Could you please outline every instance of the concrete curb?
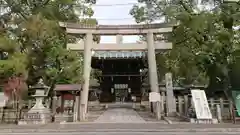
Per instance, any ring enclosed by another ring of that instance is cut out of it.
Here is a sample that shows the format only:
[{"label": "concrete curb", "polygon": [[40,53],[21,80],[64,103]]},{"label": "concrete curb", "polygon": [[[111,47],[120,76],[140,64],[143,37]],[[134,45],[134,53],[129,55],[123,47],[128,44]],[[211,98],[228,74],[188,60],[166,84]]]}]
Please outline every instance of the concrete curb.
[{"label": "concrete curb", "polygon": [[[93,124],[91,125],[98,124],[126,124],[125,122],[120,123],[118,122],[61,122],[58,124],[63,125],[70,125],[83,124],[83,125],[86,124]],[[127,124],[160,124],[164,124],[163,121],[159,122],[149,122],[147,121],[142,123],[136,122],[128,122]],[[169,123],[165,124],[165,125],[169,125],[167,124]],[[190,122],[189,124],[191,124]]]},{"label": "concrete curb", "polygon": [[197,128],[195,129],[73,129],[69,130],[61,129],[3,129],[0,131],[0,135],[2,133],[54,133],[59,132],[63,133],[76,132],[213,132],[217,133],[222,132],[240,132],[240,128],[207,128],[201,129]]}]

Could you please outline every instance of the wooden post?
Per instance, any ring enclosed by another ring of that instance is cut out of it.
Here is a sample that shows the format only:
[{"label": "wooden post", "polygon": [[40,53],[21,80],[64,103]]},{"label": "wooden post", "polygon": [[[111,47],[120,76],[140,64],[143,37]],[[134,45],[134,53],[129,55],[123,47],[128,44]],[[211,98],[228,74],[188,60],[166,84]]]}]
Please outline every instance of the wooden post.
[{"label": "wooden post", "polygon": [[210,100],[210,109],[213,114],[214,108],[214,99],[212,98],[208,99]]},{"label": "wooden post", "polygon": [[178,96],[178,104],[179,114],[182,114],[183,113],[182,102],[182,97],[180,96]]},{"label": "wooden post", "polygon": [[74,116],[73,121],[75,122],[79,120],[79,95],[77,95],[75,96],[74,107]]},{"label": "wooden post", "polygon": [[223,117],[224,107],[224,103],[223,98],[219,98],[220,106],[221,112]]},{"label": "wooden post", "polygon": [[220,124],[222,121],[222,115],[220,105],[216,105],[217,109],[217,118]]},{"label": "wooden post", "polygon": [[61,94],[61,107],[60,112],[63,113],[64,113],[64,107],[65,101],[63,97],[63,94]]},{"label": "wooden post", "polygon": [[57,99],[57,106],[60,107],[61,105],[61,96],[58,96]]},{"label": "wooden post", "polygon": [[54,96],[52,100],[53,100],[52,103],[52,113],[55,114],[56,113],[57,103],[57,96]]},{"label": "wooden post", "polygon": [[184,95],[184,112],[185,116],[187,116],[188,110],[188,95]]},{"label": "wooden post", "polygon": [[165,92],[161,92],[162,99],[161,97],[162,100],[161,105],[162,109],[162,113],[165,115],[166,115],[165,104],[166,99],[165,94]]},{"label": "wooden post", "polygon": [[234,114],[234,109],[232,100],[229,100],[229,107],[230,117],[233,121],[234,124],[235,122],[235,118],[233,112]]}]

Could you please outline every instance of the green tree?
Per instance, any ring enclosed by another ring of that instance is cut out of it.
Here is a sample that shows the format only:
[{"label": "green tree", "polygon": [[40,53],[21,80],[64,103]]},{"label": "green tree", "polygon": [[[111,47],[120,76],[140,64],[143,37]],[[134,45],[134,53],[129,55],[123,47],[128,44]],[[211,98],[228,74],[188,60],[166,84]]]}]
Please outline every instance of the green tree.
[{"label": "green tree", "polygon": [[[5,42],[1,42],[0,50],[4,55],[7,51],[8,56],[9,57],[1,61],[0,66],[1,77],[10,77],[18,73],[23,74],[27,80],[27,85],[34,85],[41,76],[45,81],[53,89],[56,83],[81,83],[82,54],[66,50],[66,46],[67,42],[78,42],[82,37],[73,35],[67,35],[63,29],[59,27],[58,21],[68,22],[85,23],[97,24],[96,20],[92,19],[87,19],[81,20],[78,16],[83,15],[91,17],[93,14],[93,10],[85,4],[89,3],[94,3],[97,1],[91,0],[82,1],[76,0],[59,0],[55,1],[49,0],[30,0],[26,1],[14,0],[1,0],[4,13],[0,16],[2,21],[1,22],[3,38]],[[12,48],[10,48],[11,54],[5,49],[11,46],[6,43],[11,43]]]},{"label": "green tree", "polygon": [[[195,79],[203,82],[207,81],[209,89],[226,89],[228,86],[228,66],[231,61],[231,55],[235,47],[239,45],[239,39],[233,38],[236,34],[232,27],[239,24],[239,5],[235,3],[221,3],[218,1],[201,1],[203,6],[200,7],[198,2],[194,0],[180,0],[164,1],[152,0],[154,1],[141,0],[142,5],[140,6],[135,5],[129,14],[133,15],[137,22],[153,21],[163,19],[167,22],[173,22],[178,23],[173,32],[172,38],[167,39],[173,42],[173,50],[162,56],[157,56],[165,59],[164,64],[158,61],[159,65],[163,65],[166,69],[170,70],[175,74],[175,78],[184,77],[187,83],[193,83]],[[204,7],[210,7],[208,8],[202,8]]]}]

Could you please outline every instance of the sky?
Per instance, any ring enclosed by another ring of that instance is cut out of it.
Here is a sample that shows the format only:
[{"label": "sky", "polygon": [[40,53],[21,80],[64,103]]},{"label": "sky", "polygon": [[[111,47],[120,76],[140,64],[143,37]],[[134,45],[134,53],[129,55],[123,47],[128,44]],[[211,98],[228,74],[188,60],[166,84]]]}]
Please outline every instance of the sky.
[{"label": "sky", "polygon": [[[133,5],[134,4],[124,5],[117,5],[115,4],[120,4],[137,3],[137,0],[97,0],[96,6],[93,6],[94,12],[94,16],[92,17],[98,19],[98,23],[101,24],[109,24],[113,25],[128,24],[136,24],[134,19],[130,14],[129,16],[129,11],[130,11]],[[116,42],[116,40],[115,36],[102,36],[100,42],[103,43],[112,43]],[[123,38],[123,42],[126,43],[131,43],[135,42],[139,39],[138,36],[124,36]],[[112,4],[116,6],[109,6],[107,5],[111,5]],[[121,19],[122,18],[124,19]]]},{"label": "sky", "polygon": [[[137,3],[137,0],[97,0],[96,6],[93,5],[94,12],[94,16],[93,17],[97,19],[99,24],[109,24],[113,25],[128,24],[136,24],[134,19],[130,14],[129,16],[129,11],[130,11],[133,5],[132,3]],[[114,43],[116,42],[116,38],[113,36],[107,36],[109,37],[103,36],[102,35],[100,43]],[[137,36],[124,36],[123,41],[125,43],[131,43],[135,42],[139,40],[139,37]],[[129,4],[127,5],[120,5],[122,4]],[[115,6],[117,5],[115,4],[121,4],[119,5]],[[115,5],[113,6],[108,6],[110,5]],[[163,20],[159,20],[160,22]],[[205,8],[207,7],[205,6],[204,6]]]}]

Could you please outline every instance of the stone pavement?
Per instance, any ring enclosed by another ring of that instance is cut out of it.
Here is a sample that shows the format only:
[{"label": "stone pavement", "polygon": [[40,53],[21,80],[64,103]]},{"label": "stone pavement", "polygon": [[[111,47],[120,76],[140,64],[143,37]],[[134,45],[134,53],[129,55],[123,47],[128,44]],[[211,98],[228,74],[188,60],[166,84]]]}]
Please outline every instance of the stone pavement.
[{"label": "stone pavement", "polygon": [[[63,132],[59,133],[30,133],[33,135],[194,135],[192,134],[197,135],[239,135],[239,133],[238,132],[232,133],[220,133],[222,132],[214,133],[210,133],[212,132],[206,133],[195,133],[177,132],[179,133],[173,132],[162,132],[164,133],[158,132],[69,132],[71,133],[67,132]],[[28,133],[0,133],[0,135],[28,135]]]},{"label": "stone pavement", "polygon": [[203,133],[203,132],[207,133],[212,132],[216,133],[223,132],[225,133],[240,132],[240,130],[239,125],[227,124],[169,124],[149,123],[74,123],[70,124],[51,124],[39,126],[40,125],[30,125],[20,126],[14,125],[10,126],[0,126],[0,134],[9,133],[52,133],[70,133],[70,134],[74,133],[78,133],[99,132],[97,133],[104,132],[119,132],[117,133],[129,132],[133,133],[140,132],[158,132],[162,134],[167,133],[173,132],[176,133],[182,132],[186,132],[197,133],[195,132]]},{"label": "stone pavement", "polygon": [[93,122],[98,123],[145,123],[146,121],[140,116],[139,116],[137,112],[132,109],[124,108],[111,108],[113,109],[109,109],[106,111],[99,117]]}]

